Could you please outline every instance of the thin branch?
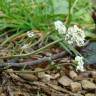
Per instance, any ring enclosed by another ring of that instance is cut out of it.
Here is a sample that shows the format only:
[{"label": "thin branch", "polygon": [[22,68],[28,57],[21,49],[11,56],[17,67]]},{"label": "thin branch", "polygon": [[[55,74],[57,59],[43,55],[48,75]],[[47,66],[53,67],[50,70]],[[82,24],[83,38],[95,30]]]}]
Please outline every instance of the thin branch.
[{"label": "thin branch", "polygon": [[46,62],[47,62],[61,58],[65,56],[65,52],[64,51],[60,53],[57,53],[57,54],[50,57],[44,57],[38,60],[28,62],[18,63],[6,63],[0,64],[0,68],[7,67],[5,66],[14,67],[20,67],[27,66],[25,67],[30,66],[40,64]]},{"label": "thin branch", "polygon": [[12,55],[7,56],[3,57],[0,57],[0,59],[15,58],[16,57],[24,57],[33,55],[38,53],[42,51],[55,44],[61,41],[63,39],[58,39],[60,40],[57,40],[53,42],[48,44],[41,48],[29,53],[25,54]]}]

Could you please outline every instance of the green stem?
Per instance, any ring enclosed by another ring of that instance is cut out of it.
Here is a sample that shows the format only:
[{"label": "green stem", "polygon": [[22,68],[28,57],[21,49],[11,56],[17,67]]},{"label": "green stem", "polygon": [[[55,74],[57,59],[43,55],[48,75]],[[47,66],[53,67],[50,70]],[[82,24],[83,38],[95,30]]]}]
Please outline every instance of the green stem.
[{"label": "green stem", "polygon": [[72,0],[68,0],[69,4],[69,8],[67,20],[67,22],[69,25],[72,19],[73,10],[76,5],[78,1],[79,0],[75,0],[72,6]]},{"label": "green stem", "polygon": [[68,16],[68,24],[70,24],[71,20],[71,12],[72,0],[67,0],[69,1],[69,5]]},{"label": "green stem", "polygon": [[43,47],[32,52],[25,54],[13,55],[2,57],[0,57],[1,58],[5,59],[3,58],[9,58],[22,57],[30,56],[35,54],[39,53],[49,47],[50,47],[55,44],[61,41],[63,39],[60,39],[55,41],[51,43],[50,43]]},{"label": "green stem", "polygon": [[2,42],[1,46],[5,46],[4,45],[15,37],[21,34],[21,32],[17,32],[19,33],[13,35],[8,38],[3,42]]},{"label": "green stem", "polygon": [[65,38],[61,35],[60,34],[58,38],[63,38],[62,42],[58,42],[60,43],[61,43],[61,44],[66,51],[71,55],[72,55],[72,51],[75,55],[75,56],[79,55],[80,57],[81,55],[72,45],[68,44],[68,42],[63,39]]},{"label": "green stem", "polygon": [[[71,55],[72,55],[72,52],[68,49],[67,44],[63,43],[63,39],[62,42],[59,42],[60,46],[67,52]],[[54,39],[52,35],[51,37],[53,40],[58,40],[60,37],[54,35]],[[63,38],[63,37],[62,36],[62,38]]]},{"label": "green stem", "polygon": [[72,6],[71,7],[70,12],[71,10],[71,14],[73,14],[73,10],[76,5],[78,1],[79,0],[75,0]]}]

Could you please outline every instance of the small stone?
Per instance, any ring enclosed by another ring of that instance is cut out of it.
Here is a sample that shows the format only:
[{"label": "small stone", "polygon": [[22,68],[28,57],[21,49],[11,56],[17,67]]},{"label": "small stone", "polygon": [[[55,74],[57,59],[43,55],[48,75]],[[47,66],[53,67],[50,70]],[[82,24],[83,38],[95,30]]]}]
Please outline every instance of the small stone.
[{"label": "small stone", "polygon": [[53,75],[52,76],[53,81],[54,80],[60,77],[60,75],[61,74],[57,73]]},{"label": "small stone", "polygon": [[44,82],[48,82],[52,79],[54,78],[50,75],[42,72],[41,71],[38,75],[39,78]]},{"label": "small stone", "polygon": [[35,71],[40,71],[42,72],[38,72],[37,76],[38,74],[38,78],[41,78],[39,79],[43,78],[44,74],[45,76],[45,72],[41,71],[44,69],[40,68],[36,68]]},{"label": "small stone", "polygon": [[79,76],[75,79],[78,81],[84,80],[84,79],[81,75],[77,75]]},{"label": "small stone", "polygon": [[46,72],[39,72],[38,75],[39,78],[42,79],[44,77],[45,73]]},{"label": "small stone", "polygon": [[[52,78],[53,80],[53,76],[49,75],[51,74],[47,74],[44,72],[38,72],[38,78],[42,80],[44,82],[49,82]],[[39,71],[43,70],[40,68],[36,68],[35,72],[36,71],[38,70]]]},{"label": "small stone", "polygon": [[19,73],[19,76],[26,80],[31,81],[35,81],[33,80],[37,81],[38,79],[35,75],[26,73]]},{"label": "small stone", "polygon": [[73,71],[70,71],[69,74],[70,78],[74,80],[75,79],[78,77],[77,73]]},{"label": "small stone", "polygon": [[90,76],[90,72],[83,72],[79,74],[84,78],[88,78]]},{"label": "small stone", "polygon": [[77,82],[73,82],[72,84],[71,82],[70,88],[71,86],[71,91],[76,93],[77,92],[81,90],[82,89],[81,84]]},{"label": "small stone", "polygon": [[83,72],[81,73],[80,73],[76,79],[77,80],[81,80],[88,79],[90,75],[91,74],[87,72]]},{"label": "small stone", "polygon": [[92,78],[96,79],[96,71],[93,71],[91,72]]},{"label": "small stone", "polygon": [[84,95],[86,96],[96,96],[96,95],[91,93],[87,93],[87,94]]},{"label": "small stone", "polygon": [[51,75],[47,74],[45,74],[42,79],[42,81],[47,82],[49,82],[53,77]]},{"label": "small stone", "polygon": [[88,90],[96,89],[96,85],[92,82],[87,80],[82,80],[81,82],[82,86],[85,90],[90,89]]},{"label": "small stone", "polygon": [[66,86],[70,86],[70,85],[73,81],[69,78],[66,76],[62,76],[58,81],[61,85]]},{"label": "small stone", "polygon": [[0,95],[3,96],[5,96],[5,94],[1,93]]}]

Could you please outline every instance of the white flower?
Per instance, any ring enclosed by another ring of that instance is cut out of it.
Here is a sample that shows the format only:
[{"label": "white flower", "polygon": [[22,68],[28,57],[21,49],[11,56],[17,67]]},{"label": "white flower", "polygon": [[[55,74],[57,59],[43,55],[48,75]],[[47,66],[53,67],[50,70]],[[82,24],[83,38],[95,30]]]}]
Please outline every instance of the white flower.
[{"label": "white flower", "polygon": [[84,67],[84,61],[83,60],[84,58],[80,56],[76,56],[75,59],[75,61],[77,64],[76,70],[79,70],[83,72],[84,70],[85,72]]},{"label": "white flower", "polygon": [[59,34],[65,34],[66,32],[66,28],[64,24],[62,24],[64,23],[59,20],[54,22],[55,28],[57,31],[58,29]]},{"label": "white flower", "polygon": [[31,37],[35,36],[34,32],[30,31],[27,31],[27,36],[31,38]]},{"label": "white flower", "polygon": [[73,26],[68,28],[67,33],[65,36],[65,40],[70,44],[74,45],[75,46],[80,46],[78,47],[83,46],[85,45],[85,35],[83,30],[81,29],[76,25]]},{"label": "white flower", "polygon": [[20,48],[24,50],[25,49],[29,48],[29,44],[25,44]]},{"label": "white flower", "polygon": [[55,27],[55,29],[59,31],[57,32],[62,35],[64,35],[64,39],[68,42],[68,44],[75,46],[79,46],[80,47],[85,45],[85,34],[83,30],[76,25],[73,26],[68,28],[67,30],[65,26],[63,23],[64,22],[62,22],[58,20],[59,21],[55,21],[54,23]]}]

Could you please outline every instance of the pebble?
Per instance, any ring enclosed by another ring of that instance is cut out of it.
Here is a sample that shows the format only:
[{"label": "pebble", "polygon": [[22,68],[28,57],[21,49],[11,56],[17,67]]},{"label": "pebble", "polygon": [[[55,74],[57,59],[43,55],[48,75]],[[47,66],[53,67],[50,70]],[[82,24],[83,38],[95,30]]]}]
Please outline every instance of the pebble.
[{"label": "pebble", "polygon": [[61,85],[66,86],[70,86],[70,85],[73,81],[69,78],[66,76],[62,76],[58,81]]},{"label": "pebble", "polygon": [[[50,82],[51,79],[54,79],[53,76],[49,75],[51,74],[47,74],[44,72],[38,72],[38,74],[37,74],[39,79],[40,79],[44,82]],[[36,68],[35,71],[38,71],[36,70],[40,71],[43,69],[41,68]]]},{"label": "pebble", "polygon": [[[35,71],[38,71],[37,76],[38,74],[38,78],[41,78],[39,79],[43,78],[44,74],[45,76],[45,72],[41,71],[44,69],[40,68],[35,68]],[[40,71],[42,72],[39,72]]]},{"label": "pebble", "polygon": [[91,89],[96,89],[96,85],[92,82],[87,80],[82,80],[81,82],[83,89],[87,90],[88,89],[93,90]]},{"label": "pebble", "polygon": [[74,80],[78,77],[77,73],[73,71],[70,71],[69,74],[70,78]]},{"label": "pebble", "polygon": [[26,80],[31,81],[37,80],[35,81],[39,80],[38,79],[35,75],[27,73],[19,73],[19,76]]},{"label": "pebble", "polygon": [[89,76],[90,74],[86,72],[82,72],[84,73],[80,73],[75,80],[81,81],[82,80],[89,78]]},{"label": "pebble", "polygon": [[91,93],[87,93],[87,94],[84,95],[86,96],[96,96],[96,95]]},{"label": "pebble", "polygon": [[82,89],[81,84],[82,83],[74,82],[70,84],[71,91],[75,93],[81,90]]},{"label": "pebble", "polygon": [[96,79],[96,71],[93,71],[91,72],[92,78]]}]

